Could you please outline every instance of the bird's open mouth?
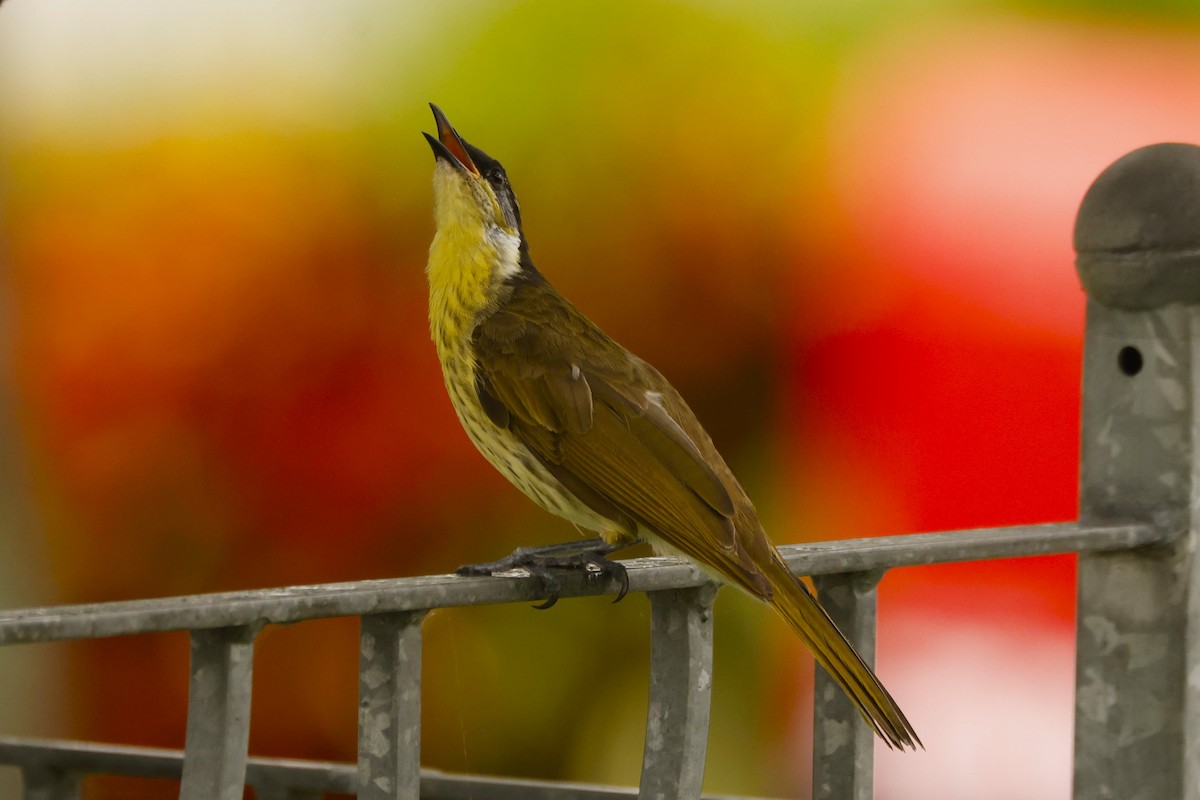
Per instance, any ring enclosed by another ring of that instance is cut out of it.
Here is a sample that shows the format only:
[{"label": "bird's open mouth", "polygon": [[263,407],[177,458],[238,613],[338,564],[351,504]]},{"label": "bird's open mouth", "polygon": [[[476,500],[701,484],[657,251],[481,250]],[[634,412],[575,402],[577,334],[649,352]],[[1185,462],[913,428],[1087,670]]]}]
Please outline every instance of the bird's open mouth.
[{"label": "bird's open mouth", "polygon": [[438,134],[437,139],[427,133],[424,134],[433,149],[435,157],[443,158],[458,167],[477,176],[480,174],[469,154],[461,138],[454,129],[440,108],[431,103],[430,106],[433,112],[437,126]]}]

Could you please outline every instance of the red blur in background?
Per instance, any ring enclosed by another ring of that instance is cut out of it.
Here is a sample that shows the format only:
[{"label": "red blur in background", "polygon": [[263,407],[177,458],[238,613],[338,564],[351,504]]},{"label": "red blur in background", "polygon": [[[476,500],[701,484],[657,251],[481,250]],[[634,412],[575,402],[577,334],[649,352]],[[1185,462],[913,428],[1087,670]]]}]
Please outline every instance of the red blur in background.
[{"label": "red blur in background", "polygon": [[[1072,269],[1071,222],[1090,180],[1124,152],[1155,141],[1193,139],[1200,125],[1197,35],[1174,17],[1020,12],[999,3],[950,16],[888,3],[841,12],[696,3],[477,4],[438,12],[417,4],[362,0],[334,9],[218,2],[203,14],[129,0],[101,15],[64,0],[11,1],[0,18],[0,252],[8,263],[6,390],[15,403],[4,454],[29,476],[0,501],[26,510],[27,527],[0,532],[11,556],[0,568],[1,601],[12,607],[431,573],[575,534],[522,499],[472,451],[447,402],[426,325],[423,269],[431,228],[427,100],[437,101],[468,140],[504,161],[519,197],[535,264],[609,333],[664,370],[704,420],[781,543],[1074,519],[1084,298]],[[1070,795],[1075,561],[1053,557],[892,571],[881,585],[879,671],[927,745],[919,754],[878,753],[878,798],[1056,798]],[[645,704],[647,609],[633,597],[619,606],[581,601],[542,615],[518,607],[436,613],[426,626],[423,762],[444,769],[636,784]],[[0,654],[0,731],[174,747],[183,744],[188,643],[170,635]],[[720,602],[708,792],[804,797],[811,662],[781,624],[733,593]],[[266,630],[256,651],[253,753],[354,760],[357,631],[350,620]],[[171,797],[169,785],[96,781],[87,797]]]}]

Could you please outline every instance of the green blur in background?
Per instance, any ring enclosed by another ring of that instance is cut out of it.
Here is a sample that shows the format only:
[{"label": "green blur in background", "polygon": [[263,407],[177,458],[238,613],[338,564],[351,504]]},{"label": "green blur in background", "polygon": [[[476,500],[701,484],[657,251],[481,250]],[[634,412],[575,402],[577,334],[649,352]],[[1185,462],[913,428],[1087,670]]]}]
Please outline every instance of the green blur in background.
[{"label": "green blur in background", "polygon": [[[0,604],[16,607],[434,573],[576,534],[513,491],[473,450],[452,414],[427,332],[423,268],[432,228],[428,101],[439,104],[465,138],[504,162],[520,201],[534,263],[607,332],[660,368],[684,394],[746,485],[777,542],[1073,518],[1081,297],[1070,266],[1070,219],[1089,179],[1126,150],[1159,138],[1197,139],[1200,111],[1188,88],[1200,80],[1200,15],[1189,2],[808,2],[214,2],[7,0],[0,8],[0,220],[3,454]],[[649,613],[645,599],[566,601],[547,613],[520,606],[435,612],[426,625],[423,763],[450,770],[628,784],[637,783],[646,703]],[[0,652],[0,732],[179,747],[184,739],[187,639],[162,636]],[[731,591],[718,604],[713,720],[706,791],[752,795],[805,796],[811,662],[778,621]],[[348,619],[265,631],[257,649],[252,754],[355,759],[357,625]],[[901,580],[882,602],[936,627],[990,581],[1069,653],[1073,564],[1063,559],[1042,566]],[[912,642],[886,638],[880,663],[914,663],[907,711],[933,752],[938,715],[920,700],[949,679]],[[925,777],[882,786],[888,797],[964,796],[962,787],[916,755]],[[1032,798],[1066,796],[1070,760],[1024,774]],[[88,786],[88,798],[171,796],[154,782],[110,781]],[[1070,693],[1058,692],[1066,738],[1045,751],[1069,755]]]}]

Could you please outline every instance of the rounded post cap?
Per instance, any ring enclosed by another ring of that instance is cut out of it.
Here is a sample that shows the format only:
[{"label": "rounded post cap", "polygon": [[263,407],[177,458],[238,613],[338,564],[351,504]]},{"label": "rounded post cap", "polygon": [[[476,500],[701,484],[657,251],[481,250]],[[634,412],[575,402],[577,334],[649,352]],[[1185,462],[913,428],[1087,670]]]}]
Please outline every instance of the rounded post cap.
[{"label": "rounded post cap", "polygon": [[1096,300],[1108,306],[1129,309],[1149,309],[1175,302],[1200,304],[1200,146],[1177,143],[1159,143],[1137,149],[1120,158],[1101,173],[1086,192],[1079,210],[1074,231],[1077,271],[1085,290]]}]

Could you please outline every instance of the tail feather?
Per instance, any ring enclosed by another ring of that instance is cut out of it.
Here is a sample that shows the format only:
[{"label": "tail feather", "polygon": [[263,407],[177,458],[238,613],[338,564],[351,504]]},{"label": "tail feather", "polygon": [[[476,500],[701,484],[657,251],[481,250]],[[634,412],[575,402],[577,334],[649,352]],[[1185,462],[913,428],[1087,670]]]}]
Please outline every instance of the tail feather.
[{"label": "tail feather", "polygon": [[870,726],[890,747],[898,749],[924,747],[902,711],[869,667],[842,634],[804,583],[797,578],[780,562],[776,562],[770,580],[775,591],[768,602],[778,611],[813,654],[816,660],[843,690]]}]

